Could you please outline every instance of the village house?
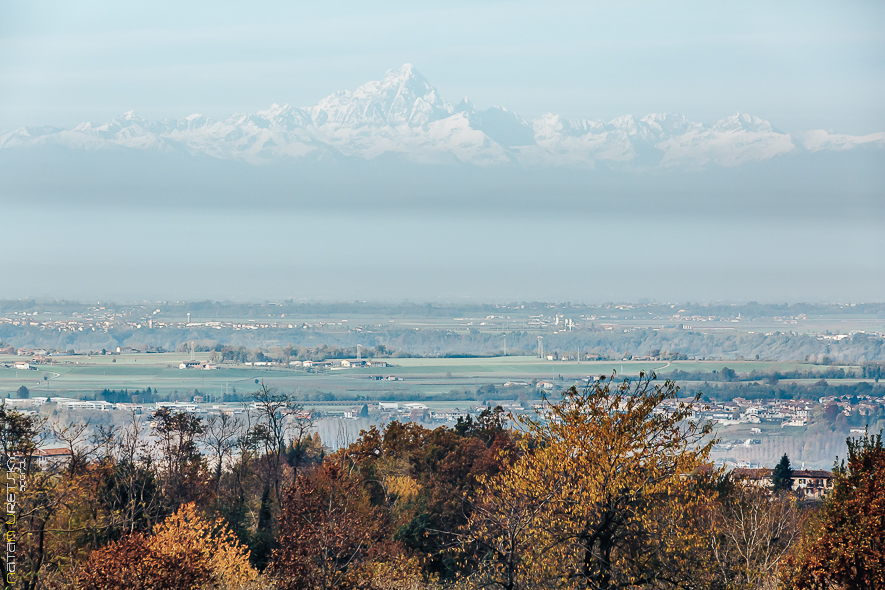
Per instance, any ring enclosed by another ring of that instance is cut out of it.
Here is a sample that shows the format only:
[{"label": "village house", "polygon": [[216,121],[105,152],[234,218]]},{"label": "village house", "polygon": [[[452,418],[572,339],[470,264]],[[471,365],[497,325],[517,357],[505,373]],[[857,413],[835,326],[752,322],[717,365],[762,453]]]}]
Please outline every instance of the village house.
[{"label": "village house", "polygon": [[68,401],[63,403],[64,406],[70,409],[85,410],[89,410],[108,411],[116,409],[116,405],[109,402],[100,400],[94,401],[81,401],[76,400],[72,401]]},{"label": "village house", "polygon": [[[32,461],[35,461],[37,465],[40,469],[55,469],[66,465],[72,457],[70,449],[66,448],[51,448],[47,449],[36,449],[30,456]],[[13,455],[18,459],[27,459],[27,456],[19,454]]]},{"label": "village house", "polygon": [[430,414],[431,419],[452,422],[456,422],[460,418],[467,418],[470,413],[457,409],[446,411],[431,411]]},{"label": "village house", "polygon": [[70,449],[66,448],[53,448],[49,449],[38,449],[34,454],[39,466],[43,469],[53,469],[61,467],[65,465],[71,460],[72,456]]},{"label": "village house", "polygon": [[186,412],[195,413],[199,411],[198,406],[193,403],[173,401],[174,402],[156,402],[155,407],[157,411],[161,409],[165,408],[173,412]]},{"label": "village house", "polygon": [[[803,498],[817,500],[822,499],[833,489],[834,477],[832,472],[820,470],[793,470],[791,479],[792,483],[791,489]],[[768,468],[750,469],[738,468],[732,471],[733,477],[749,484],[768,489],[773,485],[771,479],[773,470]]]},{"label": "village house", "polygon": [[332,365],[332,361],[303,361],[303,368],[322,369],[331,369]]},{"label": "village house", "polygon": [[119,410],[137,414],[143,414],[144,406],[140,404],[128,403],[121,403],[116,403],[116,409]]},{"label": "village house", "polygon": [[789,418],[782,423],[780,427],[803,427],[807,426],[807,418],[795,417],[795,416]]}]

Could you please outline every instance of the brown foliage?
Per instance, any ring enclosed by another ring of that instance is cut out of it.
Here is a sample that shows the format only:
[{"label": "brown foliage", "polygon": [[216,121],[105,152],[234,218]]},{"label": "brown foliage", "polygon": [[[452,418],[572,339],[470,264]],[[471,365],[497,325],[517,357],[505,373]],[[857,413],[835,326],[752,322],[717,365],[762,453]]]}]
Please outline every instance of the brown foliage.
[{"label": "brown foliage", "polygon": [[353,590],[428,590],[439,587],[432,581],[425,582],[419,558],[409,558],[401,554],[386,555],[384,559],[375,559],[360,565],[354,572],[352,578],[354,582]]},{"label": "brown foliage", "polygon": [[354,586],[354,577],[372,549],[382,539],[383,520],[379,510],[372,505],[358,478],[346,473],[340,464],[330,460],[311,473],[298,475],[294,484],[286,493],[280,525],[279,547],[273,554],[270,570],[281,590],[313,588],[321,589],[348,588]]},{"label": "brown foliage", "polygon": [[255,587],[258,582],[258,574],[249,564],[247,551],[237,543],[220,519],[209,521],[198,515],[195,504],[186,505],[155,528],[153,536],[133,534],[92,553],[81,568],[77,586],[78,590],[117,590],[123,588],[142,590],[188,590],[205,588],[240,589]]},{"label": "brown foliage", "polygon": [[816,590],[850,588],[885,588],[885,452],[880,435],[848,441],[849,458],[847,468],[844,463],[836,472],[836,480],[832,494],[822,512],[809,526],[804,540],[788,560],[783,577],[784,585],[800,590]]},{"label": "brown foliage", "polygon": [[92,553],[83,567],[77,587],[83,590],[118,590],[124,588],[130,588],[134,590],[188,590],[199,587],[210,578],[210,572],[199,551],[192,548],[179,547],[177,551],[169,552],[157,551],[143,535],[135,533],[109,546]]},{"label": "brown foliage", "polygon": [[470,564],[458,562],[449,550],[458,540],[457,532],[470,514],[471,506],[464,502],[464,496],[476,490],[482,477],[497,474],[508,465],[516,455],[515,433],[503,428],[503,409],[484,411],[478,419],[460,423],[453,429],[442,427],[431,430],[414,423],[391,422],[381,433],[375,427],[362,433],[360,439],[337,455],[338,459],[363,480],[374,504],[382,508],[395,537],[406,549],[423,555],[422,567],[426,573],[452,578]]}]

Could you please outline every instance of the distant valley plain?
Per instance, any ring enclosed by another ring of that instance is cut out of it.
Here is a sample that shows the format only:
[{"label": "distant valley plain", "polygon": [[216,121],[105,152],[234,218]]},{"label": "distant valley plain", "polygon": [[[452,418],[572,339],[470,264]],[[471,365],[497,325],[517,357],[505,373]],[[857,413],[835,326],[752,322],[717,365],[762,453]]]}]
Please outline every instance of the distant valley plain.
[{"label": "distant valley plain", "polygon": [[[461,306],[405,304],[309,304],[289,302],[259,304],[161,302],[133,304],[7,301],[0,308],[0,341],[16,350],[0,357],[0,393],[19,406],[17,391],[25,385],[30,397],[84,400],[123,399],[151,407],[158,401],[198,402],[202,412],[244,406],[261,383],[292,394],[319,417],[318,429],[328,444],[355,437],[360,429],[396,418],[449,426],[453,415],[476,413],[481,406],[501,404],[518,415],[571,386],[581,387],[602,375],[630,378],[654,371],[660,380],[675,378],[686,397],[702,391],[721,440],[713,458],[748,464],[770,464],[784,452],[809,466],[829,468],[852,430],[885,426],[885,390],[878,378],[885,375],[885,315],[881,306],[796,306],[668,304],[651,303],[594,305],[531,303]],[[124,410],[105,412],[58,405],[51,411],[69,421],[87,417],[95,423],[126,419]],[[805,422],[788,425],[793,415],[772,414],[762,421],[747,421],[747,407],[789,406],[788,411],[806,412]],[[825,416],[826,406],[840,403],[839,416]],[[375,360],[375,366],[346,365],[356,359]],[[400,406],[384,412],[378,402]],[[178,368],[189,360],[195,368]],[[29,360],[28,370],[15,366]],[[365,404],[367,416],[357,415]]]}]

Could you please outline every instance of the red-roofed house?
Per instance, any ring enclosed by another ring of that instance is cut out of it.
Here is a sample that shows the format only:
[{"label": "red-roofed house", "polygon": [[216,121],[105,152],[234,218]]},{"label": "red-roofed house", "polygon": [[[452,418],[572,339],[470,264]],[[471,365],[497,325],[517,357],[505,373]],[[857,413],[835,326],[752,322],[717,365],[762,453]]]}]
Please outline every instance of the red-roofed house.
[{"label": "red-roofed house", "polygon": [[[792,490],[809,499],[822,499],[833,487],[834,477],[832,472],[820,470],[794,470],[792,474]],[[733,477],[751,484],[767,488],[772,486],[771,480],[772,470],[767,468],[755,469],[736,468],[732,473]]]}]

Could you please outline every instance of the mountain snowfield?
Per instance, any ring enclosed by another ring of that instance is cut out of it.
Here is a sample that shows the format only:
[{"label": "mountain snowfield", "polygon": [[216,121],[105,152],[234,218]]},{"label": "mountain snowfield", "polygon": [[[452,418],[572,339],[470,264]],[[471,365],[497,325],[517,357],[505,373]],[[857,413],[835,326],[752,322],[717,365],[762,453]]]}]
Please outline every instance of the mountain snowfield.
[{"label": "mountain snowfield", "polygon": [[599,120],[571,120],[549,113],[530,122],[498,106],[481,111],[466,99],[456,106],[449,102],[409,63],[399,68],[388,71],[382,80],[366,83],[352,92],[339,91],[308,108],[275,105],[254,114],[237,114],[222,122],[194,114],[180,120],[146,121],[130,111],[100,126],[85,122],[71,129],[25,127],[0,135],[0,148],[59,146],[82,150],[117,148],[189,153],[258,164],[289,158],[335,159],[346,156],[371,160],[390,155],[421,163],[460,162],[480,166],[506,165],[630,168],[676,167],[697,168],[713,165],[731,167],[793,153],[848,150],[863,145],[885,148],[885,133],[856,136],[832,134],[819,130],[793,135],[776,130],[769,122],[741,112],[708,125],[692,122],[678,114],[651,114],[639,119],[629,115],[606,122]]}]

